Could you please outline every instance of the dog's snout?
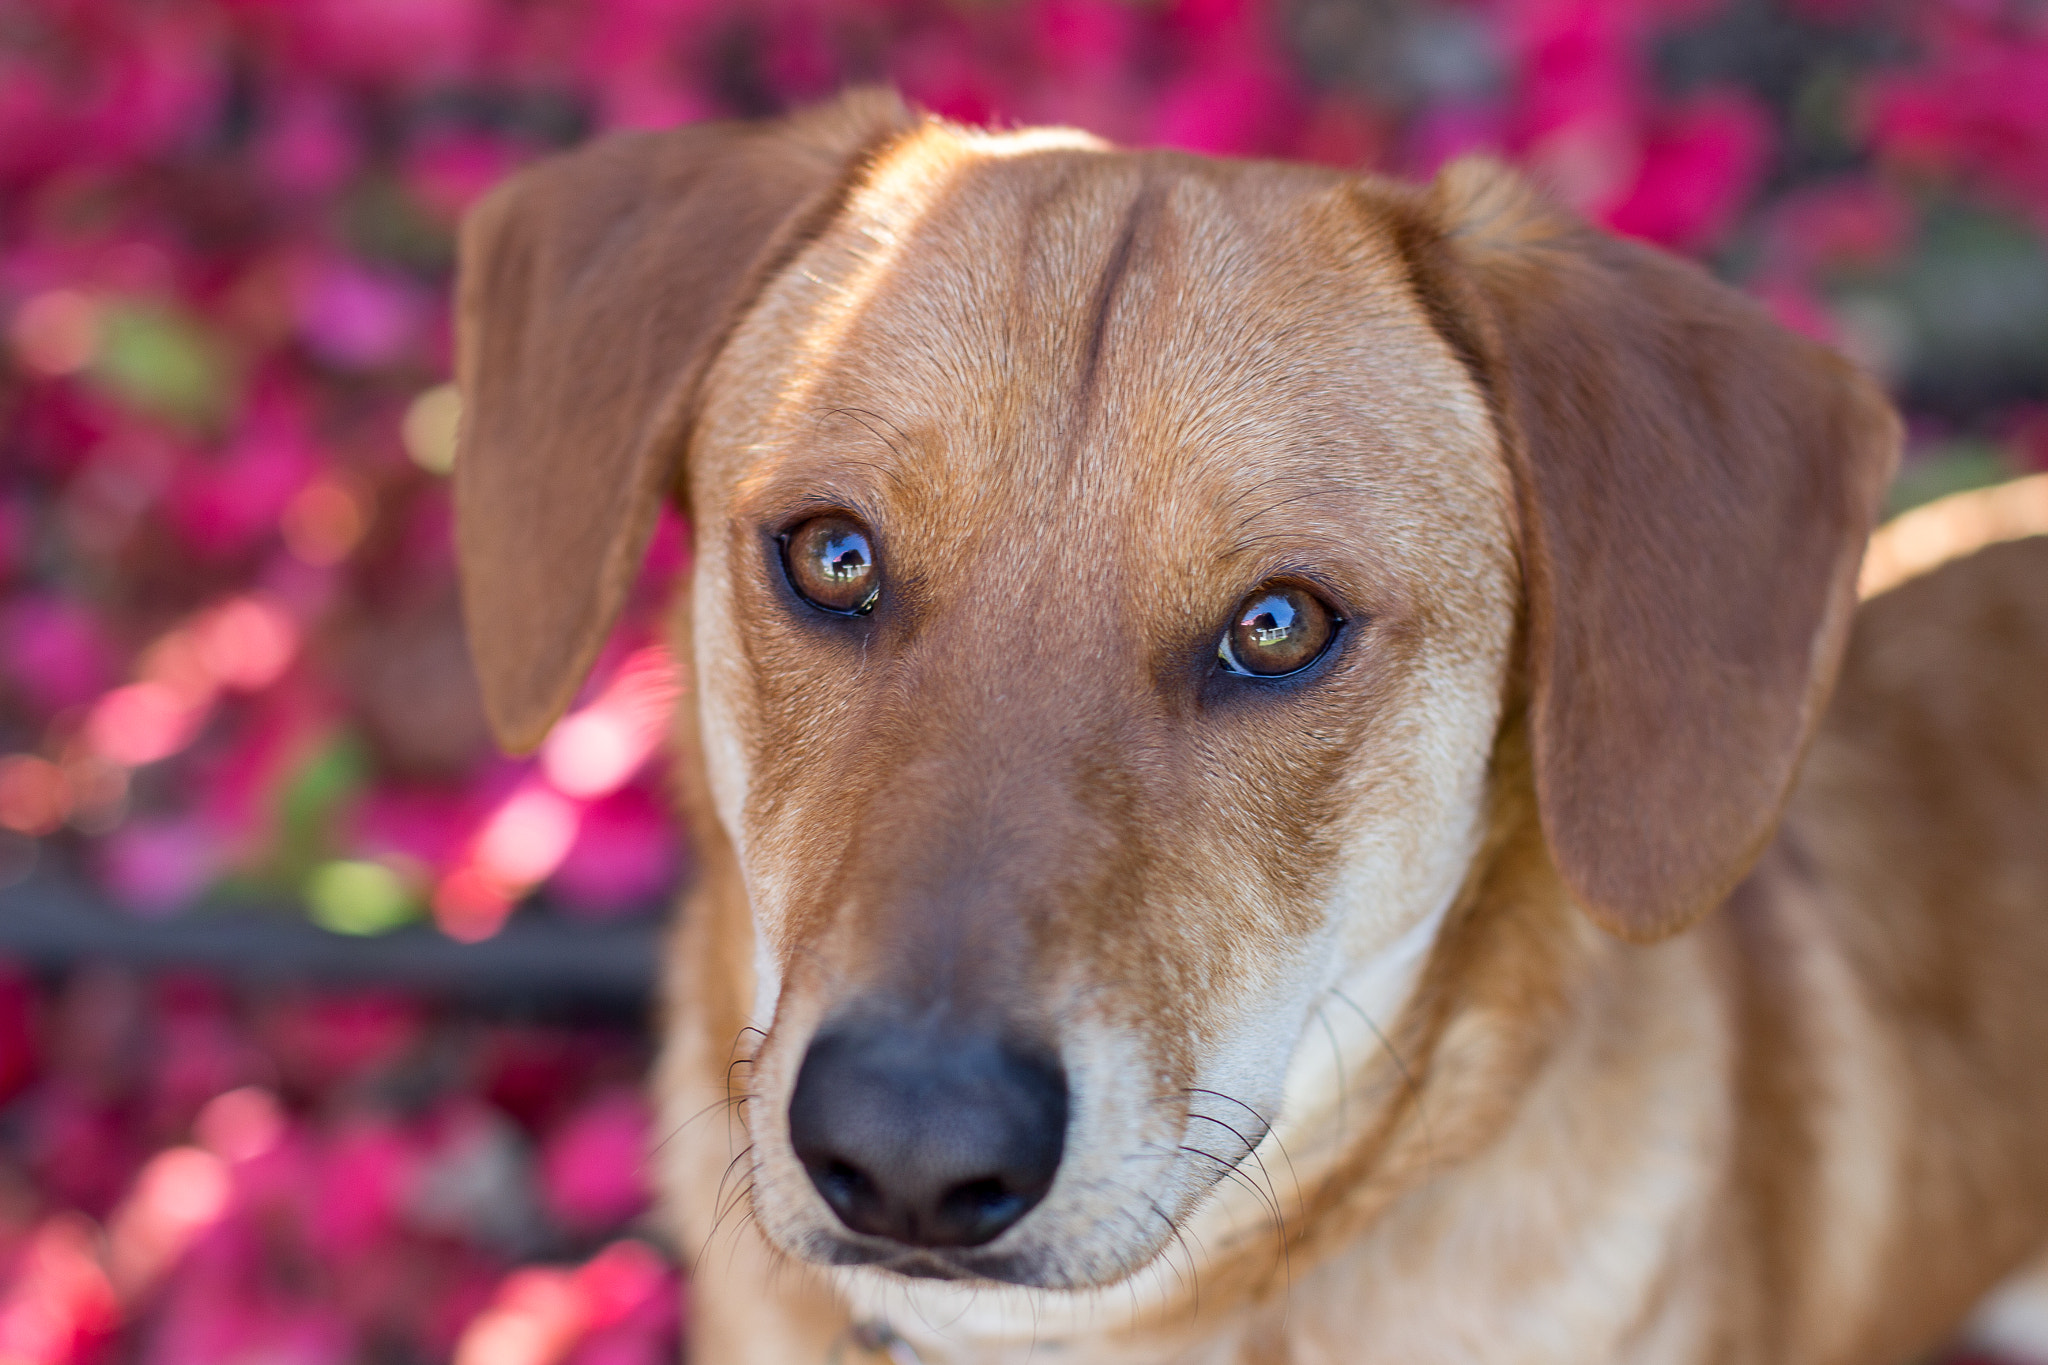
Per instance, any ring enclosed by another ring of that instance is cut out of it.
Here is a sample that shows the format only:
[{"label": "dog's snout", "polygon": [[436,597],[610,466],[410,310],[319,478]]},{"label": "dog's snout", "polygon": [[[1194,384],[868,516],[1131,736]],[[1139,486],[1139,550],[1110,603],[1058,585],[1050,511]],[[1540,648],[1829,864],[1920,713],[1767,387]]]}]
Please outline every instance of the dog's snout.
[{"label": "dog's snout", "polygon": [[917,1247],[970,1247],[990,1242],[1037,1205],[1053,1181],[1064,1147],[1069,1097],[1065,1077],[1056,1060],[997,1039],[942,1030],[871,1024],[828,1031],[811,1042],[789,1108],[792,1146],[819,1192],[846,1227],[858,1232]]}]

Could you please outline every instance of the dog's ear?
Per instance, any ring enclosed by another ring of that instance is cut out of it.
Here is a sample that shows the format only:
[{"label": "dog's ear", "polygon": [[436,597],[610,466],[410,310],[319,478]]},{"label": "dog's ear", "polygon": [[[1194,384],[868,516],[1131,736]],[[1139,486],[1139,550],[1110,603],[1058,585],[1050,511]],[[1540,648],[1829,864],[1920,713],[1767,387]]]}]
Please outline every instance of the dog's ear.
[{"label": "dog's ear", "polygon": [[1898,456],[1899,422],[1868,379],[1830,352],[1777,327],[1759,307],[1686,262],[1588,228],[1491,163],[1467,160],[1442,173],[1406,246],[1425,305],[1488,393],[1517,485],[1526,616],[1526,677],[1538,810],[1551,855],[1570,892],[1602,927],[1631,940],[1651,940],[1680,929],[1723,900],[1770,839],[1802,753],[1826,701],[1852,612],[1859,559]]},{"label": "dog's ear", "polygon": [[615,136],[533,166],[492,192],[468,216],[461,229],[456,310],[457,366],[464,412],[455,473],[456,528],[467,628],[487,712],[499,742],[515,752],[533,748],[570,702],[630,589],[664,498],[676,482],[700,378],[758,289],[830,218],[865,163],[914,122],[894,95],[861,91],[824,107],[774,122],[705,124],[668,132]]}]

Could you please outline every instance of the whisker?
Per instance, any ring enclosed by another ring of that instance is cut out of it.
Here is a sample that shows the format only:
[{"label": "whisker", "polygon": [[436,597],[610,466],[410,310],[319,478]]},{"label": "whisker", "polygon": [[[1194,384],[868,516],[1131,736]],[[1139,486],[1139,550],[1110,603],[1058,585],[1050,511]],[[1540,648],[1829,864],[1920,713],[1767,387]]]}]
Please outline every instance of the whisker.
[{"label": "whisker", "polygon": [[1255,1197],[1273,1216],[1276,1221],[1284,1224],[1284,1220],[1276,1203],[1272,1202],[1265,1191],[1243,1174],[1236,1165],[1202,1149],[1182,1144],[1179,1151],[1211,1161],[1220,1168],[1223,1178],[1230,1179]]},{"label": "whisker", "polygon": [[1348,1069],[1334,1030],[1329,1020],[1324,1006],[1319,1005],[1315,1013],[1315,1018],[1320,1025],[1331,1047],[1338,1071],[1338,1081],[1336,1094],[1337,1112],[1337,1144],[1342,1145],[1347,1128]]},{"label": "whisker", "polygon": [[690,1117],[686,1119],[649,1148],[643,1160],[643,1167],[652,1164],[652,1160],[672,1141],[695,1123],[708,1116],[717,1109],[744,1104],[751,1096],[728,1096],[712,1101]]},{"label": "whisker", "polygon": [[1431,1168],[1436,1164],[1436,1145],[1426,1095],[1405,1060],[1370,1015],[1338,987],[1332,986],[1329,993],[1352,1010],[1366,1025],[1396,1068],[1406,1091],[1413,1098],[1422,1127],[1425,1150]]}]

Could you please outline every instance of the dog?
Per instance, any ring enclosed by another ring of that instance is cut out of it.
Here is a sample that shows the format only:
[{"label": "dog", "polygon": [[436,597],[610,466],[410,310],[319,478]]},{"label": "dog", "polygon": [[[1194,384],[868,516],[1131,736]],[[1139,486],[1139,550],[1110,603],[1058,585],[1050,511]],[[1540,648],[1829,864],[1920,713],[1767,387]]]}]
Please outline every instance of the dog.
[{"label": "dog", "polygon": [[1817,1365],[1911,1360],[2048,1246],[2048,540],[2013,540],[1858,601],[1859,563],[1898,455],[1900,424],[1869,379],[1688,264],[1589,228],[1493,163],[1458,162],[1424,189],[1320,168],[1115,150],[1071,130],[967,130],[862,91],[784,119],[615,136],[525,170],[470,213],[459,246],[457,534],[468,628],[488,715],[506,748],[530,750],[570,702],[618,612],[664,501],[692,522],[695,561],[674,628],[692,692],[677,721],[677,779],[699,866],[667,964],[659,1165],[693,1269],[691,1358],[705,1365],[901,1362],[1695,1362]]}]

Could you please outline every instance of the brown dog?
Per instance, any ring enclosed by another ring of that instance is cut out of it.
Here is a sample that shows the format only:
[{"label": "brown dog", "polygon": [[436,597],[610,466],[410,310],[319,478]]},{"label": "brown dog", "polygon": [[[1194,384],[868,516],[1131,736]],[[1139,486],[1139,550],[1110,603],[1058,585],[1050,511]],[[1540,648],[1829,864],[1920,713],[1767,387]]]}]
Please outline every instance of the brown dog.
[{"label": "brown dog", "polygon": [[694,675],[679,764],[702,864],[671,962],[661,1158],[695,1265],[693,1360],[808,1365],[867,1351],[928,1362],[1871,1362],[1908,1360],[2048,1240],[2048,707],[2048,541],[2004,545],[1855,608],[1858,563],[1897,450],[1897,422],[1869,382],[1691,267],[1576,224],[1488,164],[1454,165],[1427,191],[1310,168],[1113,151],[1078,133],[973,133],[866,94],[784,121],[615,138],[527,171],[474,212],[462,239],[458,523],[473,649],[499,737],[531,748],[571,698],[622,601],[662,499],[678,496],[696,525],[696,563],[676,637]]}]

